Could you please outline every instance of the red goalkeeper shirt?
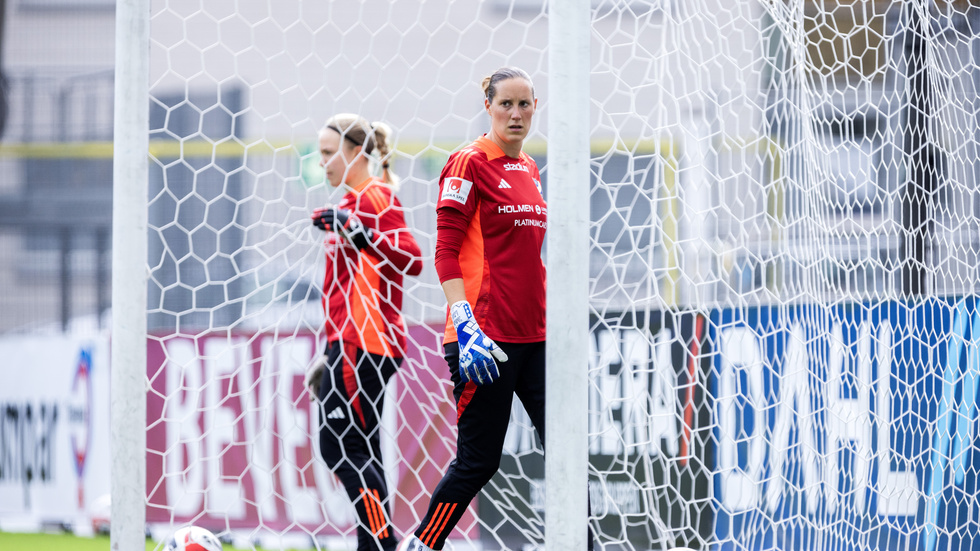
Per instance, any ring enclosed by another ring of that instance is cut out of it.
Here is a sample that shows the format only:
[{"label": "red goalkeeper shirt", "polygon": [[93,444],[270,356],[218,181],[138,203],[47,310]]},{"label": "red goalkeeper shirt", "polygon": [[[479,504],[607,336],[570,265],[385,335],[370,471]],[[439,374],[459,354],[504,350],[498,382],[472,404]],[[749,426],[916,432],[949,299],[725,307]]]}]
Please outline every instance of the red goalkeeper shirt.
[{"label": "red goalkeeper shirt", "polygon": [[[498,146],[484,136],[451,156],[440,176],[440,196],[437,206],[440,227],[457,223],[461,217],[466,229],[458,256],[458,270],[454,263],[448,266],[444,240],[440,239],[436,250],[437,266],[442,281],[462,276],[467,297],[477,321],[490,339],[513,343],[541,342],[545,340],[546,274],[541,252],[547,226],[547,207],[542,195],[539,170],[534,160],[522,152],[519,158],[507,157]],[[447,311],[445,342],[457,342],[457,335]]]},{"label": "red goalkeeper shirt", "polygon": [[366,226],[374,231],[374,239],[370,246],[360,251],[346,239],[333,232],[327,232],[327,243],[323,304],[326,314],[325,329],[328,342],[343,340],[371,353],[391,357],[405,357],[406,328],[401,314],[404,275],[418,275],[422,269],[421,254],[419,246],[406,225],[402,208],[391,187],[378,179],[370,178],[357,186],[343,197],[337,207],[350,210]]}]

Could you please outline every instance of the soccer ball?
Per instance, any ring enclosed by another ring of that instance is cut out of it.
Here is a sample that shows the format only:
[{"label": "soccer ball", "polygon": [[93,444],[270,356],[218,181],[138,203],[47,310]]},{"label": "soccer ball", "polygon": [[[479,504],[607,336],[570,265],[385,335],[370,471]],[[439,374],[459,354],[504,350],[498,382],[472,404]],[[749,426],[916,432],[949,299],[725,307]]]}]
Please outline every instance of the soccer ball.
[{"label": "soccer ball", "polygon": [[166,543],[163,551],[222,551],[222,545],[216,536],[206,529],[196,526],[189,526],[177,530]]},{"label": "soccer ball", "polygon": [[111,514],[111,494],[106,494],[94,500],[89,506],[89,509],[93,531],[97,534],[109,534],[111,526],[110,524]]}]

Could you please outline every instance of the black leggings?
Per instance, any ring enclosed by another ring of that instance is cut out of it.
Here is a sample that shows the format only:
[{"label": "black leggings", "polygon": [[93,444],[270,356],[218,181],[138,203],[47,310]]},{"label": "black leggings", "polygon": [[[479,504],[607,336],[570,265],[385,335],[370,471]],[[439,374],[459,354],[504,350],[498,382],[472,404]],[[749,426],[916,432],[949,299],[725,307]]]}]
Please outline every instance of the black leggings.
[{"label": "black leggings", "polygon": [[352,345],[335,342],[327,344],[327,364],[319,389],[319,440],[321,454],[328,468],[338,476],[354,505],[359,519],[357,551],[389,551],[395,549],[397,541],[390,523],[390,508],[381,453],[379,421],[383,410],[385,384],[397,370],[402,360],[368,353]]},{"label": "black leggings", "polygon": [[[434,491],[425,516],[414,534],[431,549],[440,550],[472,500],[489,481],[498,470],[511,414],[512,401],[515,395],[520,399],[543,445],[545,437],[545,342],[512,344],[497,341],[497,345],[508,355],[508,361],[499,363],[500,377],[490,385],[478,386],[473,383],[463,383],[459,374],[459,343],[448,343],[444,348],[454,388],[454,396],[457,406],[457,454]],[[588,549],[592,550],[594,544],[592,530],[588,527]]]},{"label": "black leggings", "polygon": [[446,346],[446,357],[450,364],[457,410],[457,424],[458,432],[456,456],[433,494],[432,503],[458,504],[450,520],[437,534],[431,529],[422,542],[435,549],[441,548],[446,536],[462,515],[469,503],[490,480],[498,470],[511,414],[513,398],[516,394],[523,404],[540,439],[544,443],[545,385],[545,347],[543,342],[527,344],[497,343],[508,355],[508,361],[499,363],[500,377],[490,385],[479,386],[462,382],[458,369],[458,345],[454,343]]}]

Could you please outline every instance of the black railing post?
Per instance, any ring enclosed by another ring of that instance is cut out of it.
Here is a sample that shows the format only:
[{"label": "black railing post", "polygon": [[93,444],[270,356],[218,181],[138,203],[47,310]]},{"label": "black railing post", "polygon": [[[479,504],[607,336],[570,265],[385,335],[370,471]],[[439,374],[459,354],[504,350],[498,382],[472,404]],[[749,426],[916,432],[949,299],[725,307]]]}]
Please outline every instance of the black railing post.
[{"label": "black railing post", "polygon": [[904,188],[901,195],[902,235],[900,249],[903,298],[911,299],[925,292],[928,240],[933,224],[929,214],[930,200],[936,187],[937,168],[929,137],[929,126],[933,115],[929,94],[929,75],[926,63],[927,48],[926,33],[929,24],[927,8],[916,9],[915,2],[909,2],[904,5],[903,17],[905,24],[903,39],[907,80],[907,94],[904,117],[905,122],[903,146],[906,169]]},{"label": "black railing post", "polygon": [[71,232],[69,226],[62,226],[59,231],[60,274],[59,281],[60,293],[61,297],[60,304],[60,314],[62,330],[67,332],[71,314]]}]

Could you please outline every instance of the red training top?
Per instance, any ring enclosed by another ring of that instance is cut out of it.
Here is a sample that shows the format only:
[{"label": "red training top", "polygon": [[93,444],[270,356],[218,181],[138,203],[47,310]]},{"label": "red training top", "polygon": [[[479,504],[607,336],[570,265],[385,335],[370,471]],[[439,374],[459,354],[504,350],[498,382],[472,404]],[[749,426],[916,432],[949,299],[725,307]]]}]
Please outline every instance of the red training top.
[{"label": "red training top", "polygon": [[369,178],[347,193],[337,206],[351,211],[363,224],[374,231],[373,244],[360,251],[346,239],[331,231],[326,232],[326,265],[323,304],[326,315],[325,327],[328,342],[340,340],[353,344],[370,353],[392,357],[405,357],[406,329],[401,313],[404,275],[418,275],[422,269],[421,252],[418,244],[406,226],[402,208],[391,187],[379,179]]},{"label": "red training top", "polygon": [[[541,342],[545,340],[545,267],[540,255],[547,226],[547,207],[542,195],[538,167],[531,157],[522,152],[519,158],[508,157],[495,143],[483,136],[450,157],[440,176],[440,196],[437,206],[437,223],[436,268],[441,282],[462,276],[467,297],[477,321],[490,339],[513,343]],[[448,313],[444,342],[457,342],[457,336]]]}]

